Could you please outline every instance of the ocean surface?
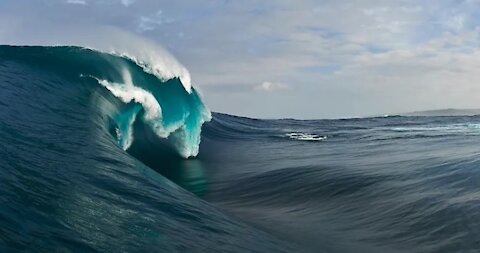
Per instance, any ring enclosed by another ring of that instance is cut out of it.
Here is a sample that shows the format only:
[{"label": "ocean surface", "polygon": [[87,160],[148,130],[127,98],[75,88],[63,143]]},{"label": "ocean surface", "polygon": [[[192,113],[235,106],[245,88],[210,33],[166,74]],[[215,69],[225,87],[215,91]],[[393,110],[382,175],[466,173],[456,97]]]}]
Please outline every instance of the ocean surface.
[{"label": "ocean surface", "polygon": [[260,120],[210,112],[195,89],[182,78],[168,78],[169,72],[158,71],[146,62],[129,55],[75,47],[24,47],[0,46],[0,252],[476,252],[480,251],[480,116],[430,117],[404,117],[400,116],[328,120]]}]

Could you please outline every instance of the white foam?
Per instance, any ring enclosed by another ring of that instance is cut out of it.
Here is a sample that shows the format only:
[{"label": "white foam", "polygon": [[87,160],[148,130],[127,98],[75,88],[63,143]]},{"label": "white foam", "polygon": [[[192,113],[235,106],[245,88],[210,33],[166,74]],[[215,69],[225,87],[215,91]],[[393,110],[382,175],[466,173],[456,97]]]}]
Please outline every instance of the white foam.
[{"label": "white foam", "polygon": [[142,56],[138,57],[126,52],[110,51],[109,53],[133,60],[138,66],[142,67],[145,72],[152,74],[156,76],[162,80],[167,80],[175,78],[179,78],[183,86],[188,93],[192,92],[191,78],[188,70],[179,64],[177,63],[167,62],[173,60],[162,56],[153,52],[146,53]]},{"label": "white foam", "polygon": [[327,139],[327,137],[326,136],[322,136],[315,134],[307,133],[291,132],[293,133],[288,133],[285,135],[292,139],[304,141],[322,141]]},{"label": "white foam", "polygon": [[[133,134],[133,125],[135,122],[136,118],[136,114],[134,114],[128,119],[128,123],[127,134],[126,132],[127,137],[125,138],[123,138],[123,134],[121,130],[117,127],[116,130],[117,137],[123,150],[127,151],[132,144],[134,139]],[[123,143],[122,141],[123,139]]]},{"label": "white foam", "polygon": [[142,105],[145,110],[144,118],[149,119],[157,118],[162,116],[161,112],[161,108],[154,96],[150,93],[138,87],[134,86],[130,86],[116,83],[112,83],[104,80],[97,79],[99,83],[111,92],[114,96],[118,98],[125,103],[136,102]]}]

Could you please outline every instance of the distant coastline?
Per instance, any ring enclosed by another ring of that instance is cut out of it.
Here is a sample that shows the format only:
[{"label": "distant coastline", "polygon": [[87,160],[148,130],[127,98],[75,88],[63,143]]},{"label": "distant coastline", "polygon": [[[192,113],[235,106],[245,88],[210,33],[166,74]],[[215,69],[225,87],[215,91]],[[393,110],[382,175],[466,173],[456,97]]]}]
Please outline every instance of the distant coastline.
[{"label": "distant coastline", "polygon": [[480,115],[480,109],[457,109],[449,108],[447,109],[433,110],[417,111],[406,113],[397,114],[397,115],[406,116],[467,116]]}]

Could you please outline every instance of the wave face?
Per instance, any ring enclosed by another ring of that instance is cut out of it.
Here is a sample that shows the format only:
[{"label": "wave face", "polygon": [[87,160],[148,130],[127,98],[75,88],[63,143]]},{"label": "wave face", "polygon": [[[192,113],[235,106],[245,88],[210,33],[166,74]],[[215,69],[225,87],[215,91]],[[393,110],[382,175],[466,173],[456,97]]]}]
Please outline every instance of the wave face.
[{"label": "wave face", "polygon": [[[255,252],[292,252],[291,246],[266,233],[234,219],[184,189],[204,193],[205,180],[198,159],[183,159],[197,154],[202,123],[211,117],[194,88],[189,91],[178,78],[164,79],[147,71],[129,58],[78,47],[22,47],[0,46],[0,252]],[[157,172],[170,171],[169,177],[188,176],[192,180],[180,187]],[[161,166],[153,169],[145,165],[153,163]]]}]

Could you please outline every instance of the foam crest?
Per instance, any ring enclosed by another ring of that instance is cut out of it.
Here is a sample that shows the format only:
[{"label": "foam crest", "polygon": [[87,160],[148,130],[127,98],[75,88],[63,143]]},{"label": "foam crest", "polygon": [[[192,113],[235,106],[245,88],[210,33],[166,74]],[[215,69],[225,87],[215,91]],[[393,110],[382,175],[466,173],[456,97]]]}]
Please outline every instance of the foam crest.
[{"label": "foam crest", "polygon": [[86,41],[81,43],[81,45],[89,48],[106,52],[129,59],[144,69],[145,72],[152,74],[164,81],[175,78],[179,78],[183,86],[188,93],[192,92],[191,76],[188,70],[181,64],[165,49],[151,41],[117,29],[111,28],[103,28],[102,37],[106,35],[110,38],[107,39],[96,38],[94,42]]},{"label": "foam crest", "polygon": [[138,87],[123,84],[108,82],[110,81],[97,79],[98,82],[112,93],[115,97],[119,98],[122,102],[126,103],[135,102],[141,104],[145,111],[144,117],[149,120],[157,118],[157,119],[161,119],[162,116],[161,111],[162,111],[160,105],[152,94]]},{"label": "foam crest", "polygon": [[[4,44],[21,45],[62,46],[77,46],[107,53],[127,58],[143,68],[145,72],[152,74],[165,81],[174,78],[179,78],[183,86],[188,93],[192,92],[191,76],[188,70],[181,64],[166,50],[159,45],[152,41],[129,32],[113,27],[108,26],[88,27],[72,27],[66,30],[62,29],[50,29],[41,33],[35,33],[37,36],[29,37],[32,32],[32,28],[37,25],[33,23],[18,28],[8,32],[12,35],[9,37],[0,37]],[[45,29],[44,27],[38,27],[34,30],[40,30]]]}]

